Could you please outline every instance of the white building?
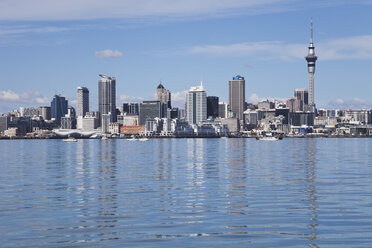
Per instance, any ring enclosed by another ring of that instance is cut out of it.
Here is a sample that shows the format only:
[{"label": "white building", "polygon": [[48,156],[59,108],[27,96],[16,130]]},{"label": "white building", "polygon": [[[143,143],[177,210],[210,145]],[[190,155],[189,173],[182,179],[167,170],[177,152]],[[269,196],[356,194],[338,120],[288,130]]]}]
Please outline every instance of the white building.
[{"label": "white building", "polygon": [[191,87],[186,96],[186,120],[190,125],[194,124],[198,124],[203,121],[207,120],[207,96],[203,86],[201,85],[199,86]]}]

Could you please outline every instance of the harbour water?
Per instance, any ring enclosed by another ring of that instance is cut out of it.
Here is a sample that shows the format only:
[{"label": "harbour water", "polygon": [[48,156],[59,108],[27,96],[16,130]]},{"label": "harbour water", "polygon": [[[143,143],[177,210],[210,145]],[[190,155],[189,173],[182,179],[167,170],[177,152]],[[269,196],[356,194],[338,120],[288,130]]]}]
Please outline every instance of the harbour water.
[{"label": "harbour water", "polygon": [[119,139],[107,140],[81,140],[67,144],[61,140],[0,140],[0,247],[339,247],[372,247],[372,139],[287,139],[273,142],[257,141],[253,139],[155,139],[144,142],[131,142]]}]

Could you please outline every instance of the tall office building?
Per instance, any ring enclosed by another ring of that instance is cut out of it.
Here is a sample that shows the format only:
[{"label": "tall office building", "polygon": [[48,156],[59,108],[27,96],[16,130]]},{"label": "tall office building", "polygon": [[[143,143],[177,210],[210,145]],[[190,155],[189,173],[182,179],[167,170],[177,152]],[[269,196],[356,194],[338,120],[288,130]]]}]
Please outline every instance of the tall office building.
[{"label": "tall office building", "polygon": [[199,86],[191,87],[186,96],[186,120],[190,125],[194,124],[198,124],[202,121],[205,121],[207,118],[207,98],[206,93],[203,86]]},{"label": "tall office building", "polygon": [[222,118],[227,118],[228,112],[228,106],[227,104],[223,102],[219,102],[219,111],[218,116]]},{"label": "tall office building", "polygon": [[211,117],[215,118],[218,117],[219,113],[219,98],[216,96],[208,96],[207,99],[207,116],[208,118]]},{"label": "tall office building", "polygon": [[163,104],[159,101],[142,101],[144,102],[140,104],[139,119],[139,125],[145,125],[147,120],[153,120],[156,118],[162,118],[163,116]]},{"label": "tall office building", "polygon": [[234,77],[233,78],[233,79],[229,81],[229,102],[230,110],[236,114],[236,116],[239,120],[243,120],[243,116],[245,100],[245,82],[244,77],[238,75]]},{"label": "tall office building", "polygon": [[110,121],[112,122],[116,122],[117,115],[116,114],[116,81],[115,77],[110,77],[102,74],[98,74],[101,78],[98,83],[99,93],[99,111],[101,116],[105,114],[111,114]]},{"label": "tall office building", "polygon": [[84,87],[78,87],[77,90],[77,98],[78,116],[80,116],[84,117],[89,110],[89,92],[88,88]]},{"label": "tall office building", "polygon": [[123,112],[124,112],[131,115],[138,115],[139,113],[139,104],[137,103],[123,103]]},{"label": "tall office building", "polygon": [[55,118],[56,122],[59,123],[61,122],[61,117],[63,117],[67,114],[68,110],[68,102],[63,95],[55,95],[51,103],[51,117],[54,118]]},{"label": "tall office building", "polygon": [[299,106],[298,111],[305,111],[309,110],[309,101],[308,103],[309,94],[307,89],[295,89],[294,92],[294,96],[298,101]]},{"label": "tall office building", "polygon": [[157,88],[157,100],[164,104],[167,104],[167,108],[171,108],[171,92],[169,90],[165,89],[163,85],[160,83]]},{"label": "tall office building", "polygon": [[315,112],[314,92],[314,81],[315,65],[317,58],[317,56],[315,56],[315,48],[313,42],[313,23],[311,19],[311,35],[310,44],[308,48],[308,55],[305,57],[307,62],[308,67],[309,79],[309,111],[311,112]]}]

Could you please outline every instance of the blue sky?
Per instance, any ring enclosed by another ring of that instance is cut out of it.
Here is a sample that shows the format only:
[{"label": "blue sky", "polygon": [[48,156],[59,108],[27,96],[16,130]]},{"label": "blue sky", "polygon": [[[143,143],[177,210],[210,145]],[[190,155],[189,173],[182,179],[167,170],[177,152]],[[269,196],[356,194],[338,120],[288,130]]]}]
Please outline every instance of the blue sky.
[{"label": "blue sky", "polygon": [[162,0],[109,0],[105,1],[89,0],[62,1],[58,0],[0,0],[0,69],[2,76],[0,80],[0,112],[6,112],[21,106],[34,106],[49,105],[54,93],[62,93],[74,106],[77,86],[87,86],[90,90],[91,110],[98,109],[97,102],[98,74],[102,73],[117,77],[118,106],[127,101],[152,100],[160,80],[167,89],[171,90],[175,105],[183,106],[185,90],[199,83],[202,77],[208,95],[217,95],[224,101],[228,100],[228,80],[238,73],[246,78],[246,100],[253,103],[268,98],[286,99],[292,96],[294,88],[308,88],[308,76],[305,58],[310,34],[310,17],[314,19],[314,41],[318,58],[315,79],[315,101],[318,107],[339,108],[372,108],[370,93],[372,89],[372,1],[366,0],[343,1],[327,0],[304,1],[300,0],[192,0],[184,1]]}]

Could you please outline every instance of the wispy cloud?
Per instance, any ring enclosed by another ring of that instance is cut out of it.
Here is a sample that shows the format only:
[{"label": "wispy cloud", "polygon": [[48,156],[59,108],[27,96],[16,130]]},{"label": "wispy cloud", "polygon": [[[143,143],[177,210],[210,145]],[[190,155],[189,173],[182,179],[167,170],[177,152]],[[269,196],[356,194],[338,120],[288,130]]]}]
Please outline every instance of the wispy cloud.
[{"label": "wispy cloud", "polygon": [[324,107],[325,107],[328,109],[372,109],[372,101],[370,100],[369,100],[358,98],[339,99],[341,98],[333,100],[332,100],[327,103]]},{"label": "wispy cloud", "polygon": [[[265,60],[271,59],[282,60],[290,60],[303,59],[307,52],[307,44],[292,44],[281,41],[263,41],[261,42],[251,42],[221,45],[212,45],[196,46],[175,52],[172,54],[196,54],[212,56],[234,57],[251,56],[256,56]],[[372,59],[372,35],[366,35],[362,36],[358,36],[333,39],[322,42],[316,43],[316,52],[322,60],[353,59]]]},{"label": "wispy cloud", "polygon": [[107,50],[98,51],[97,50],[94,54],[96,58],[104,59],[111,58],[118,58],[123,56],[123,53],[119,51],[114,51],[109,49],[105,49]]},{"label": "wispy cloud", "polygon": [[7,102],[23,103],[28,104],[49,104],[51,100],[47,98],[42,96],[39,91],[35,90],[30,90],[25,92],[19,93],[14,92],[11,90],[1,90],[0,93],[0,101]]},{"label": "wispy cloud", "polygon": [[125,102],[132,103],[138,103],[144,101],[145,99],[141,97],[131,96],[123,94],[120,94],[118,97],[119,102],[121,103]]}]

